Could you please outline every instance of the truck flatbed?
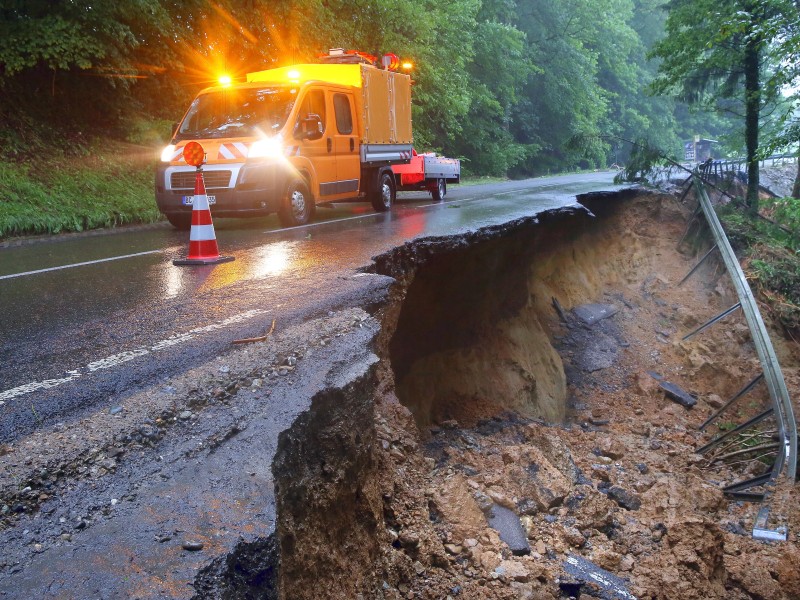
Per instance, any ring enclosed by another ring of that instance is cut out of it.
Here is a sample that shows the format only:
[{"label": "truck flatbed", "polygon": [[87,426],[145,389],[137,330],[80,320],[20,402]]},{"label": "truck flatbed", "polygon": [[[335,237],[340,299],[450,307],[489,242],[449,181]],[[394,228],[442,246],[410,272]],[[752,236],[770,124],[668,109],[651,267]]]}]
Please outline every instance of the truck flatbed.
[{"label": "truck flatbed", "polygon": [[439,156],[433,152],[419,154],[413,149],[411,161],[406,164],[393,165],[392,169],[397,179],[398,191],[411,191],[422,190],[429,191],[435,200],[441,200],[445,196],[447,183],[460,183],[460,160]]}]

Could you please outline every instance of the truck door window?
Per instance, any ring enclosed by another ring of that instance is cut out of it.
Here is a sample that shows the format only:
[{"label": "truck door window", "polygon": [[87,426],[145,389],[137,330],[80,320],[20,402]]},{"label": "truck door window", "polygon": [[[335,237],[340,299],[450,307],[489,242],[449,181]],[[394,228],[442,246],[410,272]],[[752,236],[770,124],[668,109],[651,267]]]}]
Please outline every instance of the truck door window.
[{"label": "truck door window", "polygon": [[298,118],[298,122],[297,126],[301,127],[302,121],[312,115],[318,115],[323,125],[323,132],[326,125],[326,120],[325,97],[323,90],[311,90],[306,95],[301,106]]},{"label": "truck door window", "polygon": [[333,99],[337,129],[339,134],[351,134],[353,130],[353,125],[351,109],[349,98],[344,94],[334,94]]}]

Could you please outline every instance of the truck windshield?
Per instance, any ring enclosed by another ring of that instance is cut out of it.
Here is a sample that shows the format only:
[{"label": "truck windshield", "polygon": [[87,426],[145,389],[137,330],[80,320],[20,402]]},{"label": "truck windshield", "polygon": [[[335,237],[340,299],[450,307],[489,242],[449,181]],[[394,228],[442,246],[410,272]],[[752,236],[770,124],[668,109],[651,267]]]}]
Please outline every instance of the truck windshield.
[{"label": "truck windshield", "polygon": [[178,139],[197,138],[217,138],[253,135],[259,130],[268,135],[275,133],[284,125],[297,97],[297,89],[284,87],[265,87],[263,88],[232,88],[202,94],[195,99],[180,126],[177,135]]}]

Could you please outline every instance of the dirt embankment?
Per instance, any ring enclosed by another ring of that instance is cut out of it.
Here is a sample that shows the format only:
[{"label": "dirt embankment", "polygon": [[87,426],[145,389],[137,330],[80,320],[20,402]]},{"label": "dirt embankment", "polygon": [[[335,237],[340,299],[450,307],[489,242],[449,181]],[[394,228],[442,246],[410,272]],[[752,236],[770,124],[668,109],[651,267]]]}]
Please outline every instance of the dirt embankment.
[{"label": "dirt embankment", "polygon": [[[711,260],[683,285],[676,285],[706,248],[701,238],[676,248],[685,228],[687,209],[668,196],[641,194],[635,197],[609,196],[586,200],[593,214],[555,214],[538,224],[509,229],[510,234],[453,248],[431,242],[411,245],[377,260],[377,271],[399,277],[393,300],[383,311],[380,376],[375,392],[375,462],[362,472],[363,514],[351,523],[368,537],[347,568],[330,578],[315,577],[313,560],[294,564],[293,598],[554,598],[592,594],[615,598],[800,598],[797,534],[800,512],[793,497],[773,505],[773,513],[790,524],[790,542],[770,546],[749,538],[758,504],[726,501],[720,487],[766,470],[769,451],[720,462],[694,452],[716,433],[761,411],[769,398],[761,383],[704,433],[697,427],[760,370],[745,323],[736,313],[687,342],[681,336],[736,302],[723,267]],[[339,509],[292,533],[304,535],[311,559],[323,550],[345,560],[351,544],[339,546],[324,532],[343,528]],[[790,392],[796,397],[800,389],[800,351],[775,338]],[[680,386],[697,399],[690,410],[666,397],[655,375]],[[609,586],[603,591],[576,572],[586,561]],[[774,427],[767,423],[760,435],[771,441]]]}]

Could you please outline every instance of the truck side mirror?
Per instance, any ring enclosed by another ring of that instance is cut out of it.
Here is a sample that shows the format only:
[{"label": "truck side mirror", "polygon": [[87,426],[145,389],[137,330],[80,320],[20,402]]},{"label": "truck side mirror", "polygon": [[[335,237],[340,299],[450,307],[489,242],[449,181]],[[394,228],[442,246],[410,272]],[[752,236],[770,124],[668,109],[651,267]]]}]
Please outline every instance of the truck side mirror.
[{"label": "truck side mirror", "polygon": [[313,113],[309,113],[306,118],[300,120],[295,130],[295,137],[299,139],[315,140],[321,138],[324,132],[324,128],[321,117],[318,115]]}]

